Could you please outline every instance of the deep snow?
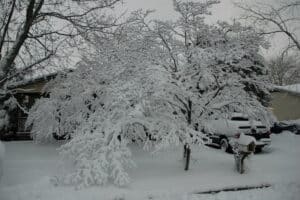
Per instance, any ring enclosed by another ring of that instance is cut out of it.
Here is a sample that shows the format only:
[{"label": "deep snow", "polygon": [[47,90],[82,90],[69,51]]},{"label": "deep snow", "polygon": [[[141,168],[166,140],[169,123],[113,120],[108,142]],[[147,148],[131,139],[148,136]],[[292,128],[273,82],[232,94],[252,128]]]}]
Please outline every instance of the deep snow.
[{"label": "deep snow", "polygon": [[[179,200],[217,199],[221,200],[228,199],[247,199],[298,200],[300,197],[300,175],[299,171],[300,161],[299,157],[300,153],[300,137],[286,132],[279,135],[272,135],[272,145],[262,153],[254,155],[247,163],[248,169],[245,174],[241,175],[234,170],[234,160],[232,154],[226,154],[217,149],[202,147],[198,149],[194,147],[192,153],[191,169],[186,172],[183,170],[184,166],[182,159],[182,147],[176,147],[154,155],[143,151],[136,147],[132,147],[133,151],[133,156],[138,166],[130,171],[132,182],[128,187],[119,188],[113,185],[76,190],[72,187],[55,186],[51,183],[50,179],[61,174],[67,168],[58,161],[59,157],[56,148],[60,145],[39,145],[32,142],[6,142],[6,153],[4,163],[4,173],[0,185],[0,200],[33,200],[37,199],[44,200],[74,200],[78,199],[91,200],[98,200],[105,199],[119,200],[123,199],[132,200],[152,199],[167,200]],[[213,195],[197,195],[192,193],[215,189],[219,189],[237,186],[268,184],[272,184],[272,188],[237,192],[223,192]]]},{"label": "deep snow", "polygon": [[296,93],[300,94],[300,84],[295,84],[291,85],[281,86],[276,86],[275,89],[277,89],[290,92],[295,93]]},{"label": "deep snow", "polygon": [[3,162],[4,158],[5,150],[4,144],[0,141],[0,181],[3,173]]}]

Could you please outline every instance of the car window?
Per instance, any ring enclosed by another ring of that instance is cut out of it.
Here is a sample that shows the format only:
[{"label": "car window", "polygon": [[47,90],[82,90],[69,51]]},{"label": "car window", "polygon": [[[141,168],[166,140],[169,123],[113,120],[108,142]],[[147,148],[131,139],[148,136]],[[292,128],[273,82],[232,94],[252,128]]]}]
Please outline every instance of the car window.
[{"label": "car window", "polygon": [[251,126],[240,126],[237,128],[242,129],[251,129]]},{"label": "car window", "polygon": [[242,117],[232,117],[231,120],[234,121],[248,121],[248,118]]},{"label": "car window", "polygon": [[264,129],[267,127],[265,126],[256,126],[257,128]]}]

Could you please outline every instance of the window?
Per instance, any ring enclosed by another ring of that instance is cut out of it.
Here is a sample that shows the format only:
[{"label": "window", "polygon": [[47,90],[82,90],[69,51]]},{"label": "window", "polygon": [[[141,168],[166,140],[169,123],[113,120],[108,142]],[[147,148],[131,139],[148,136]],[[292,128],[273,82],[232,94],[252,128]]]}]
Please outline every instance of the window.
[{"label": "window", "polygon": [[231,120],[234,121],[249,121],[248,118],[242,117],[232,117]]}]

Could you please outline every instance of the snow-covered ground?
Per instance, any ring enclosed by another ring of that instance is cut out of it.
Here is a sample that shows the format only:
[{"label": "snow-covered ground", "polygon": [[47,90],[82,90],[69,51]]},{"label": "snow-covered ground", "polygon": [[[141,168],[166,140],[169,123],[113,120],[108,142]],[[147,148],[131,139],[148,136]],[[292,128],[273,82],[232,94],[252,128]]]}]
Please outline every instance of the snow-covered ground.
[{"label": "snow-covered ground", "polygon": [[279,86],[275,86],[275,89],[277,89],[285,91],[294,93],[299,94],[300,94],[300,84],[292,84],[294,85]]},{"label": "snow-covered ground", "polygon": [[[300,200],[300,175],[299,171],[300,163],[300,136],[288,133],[284,133],[279,135],[272,135],[273,144],[262,153],[254,155],[247,163],[249,167],[245,174],[241,175],[235,172],[233,155],[224,153],[217,149],[202,147],[199,149],[193,149],[192,154],[191,169],[187,172],[183,170],[184,164],[182,160],[182,147],[173,148],[155,155],[145,152],[133,147],[133,151],[134,159],[137,163],[137,167],[129,171],[132,178],[132,183],[126,187],[120,188],[113,185],[108,185],[104,187],[95,187],[86,189],[76,190],[72,187],[55,186],[51,183],[50,179],[61,174],[65,169],[59,161],[59,157],[56,149],[59,145],[39,145],[29,141],[25,142],[9,142],[5,143],[6,149],[6,153],[4,161],[4,173],[0,185],[0,200],[82,200],[141,200],[145,199],[164,200],[209,200],[242,199],[246,200],[255,199],[268,200],[266,199],[279,200]],[[261,185],[262,184],[272,184],[270,188],[252,190],[236,192],[223,192],[211,195],[201,195],[193,193],[211,190],[241,186]]]},{"label": "snow-covered ground", "polygon": [[3,158],[4,160],[5,149],[4,145],[0,140],[0,181],[2,176],[3,170]]}]

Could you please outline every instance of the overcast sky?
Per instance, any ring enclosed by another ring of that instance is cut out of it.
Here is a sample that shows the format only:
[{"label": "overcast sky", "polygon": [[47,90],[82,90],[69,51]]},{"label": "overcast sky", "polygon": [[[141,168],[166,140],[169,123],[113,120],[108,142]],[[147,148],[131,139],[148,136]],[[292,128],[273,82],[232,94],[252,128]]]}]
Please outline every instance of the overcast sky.
[{"label": "overcast sky", "polygon": [[[146,9],[156,10],[156,12],[152,14],[152,17],[163,20],[169,20],[176,19],[176,14],[173,10],[173,5],[172,0],[124,0],[124,5],[122,6],[122,10],[126,10],[131,11],[136,10],[141,8]],[[232,4],[238,0],[221,0],[221,3],[216,5],[212,9],[212,16],[209,16],[207,20],[211,23],[215,22],[219,20],[231,21],[235,18],[238,18],[241,13],[242,13],[240,9],[237,8]],[[278,54],[279,50],[284,46],[285,40],[282,38],[278,39],[278,36],[277,38],[272,40],[272,48],[262,53],[267,57],[270,57],[275,54]],[[262,1],[275,2],[278,0],[259,0]],[[242,0],[248,2],[253,2],[253,0]]]},{"label": "overcast sky", "polygon": [[[172,0],[123,0],[125,1],[124,8],[126,8],[130,11],[135,10],[140,8],[147,9],[152,9],[157,11],[153,14],[154,19],[155,18],[162,19],[172,19],[176,18],[176,14],[173,10],[173,5]],[[212,20],[229,20],[238,13],[240,13],[238,9],[233,6],[232,0],[221,0],[220,4],[214,6],[212,10],[214,15],[213,14]]]}]

